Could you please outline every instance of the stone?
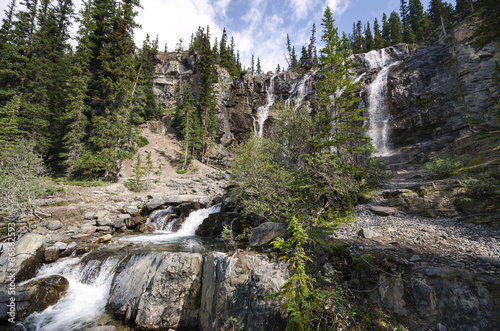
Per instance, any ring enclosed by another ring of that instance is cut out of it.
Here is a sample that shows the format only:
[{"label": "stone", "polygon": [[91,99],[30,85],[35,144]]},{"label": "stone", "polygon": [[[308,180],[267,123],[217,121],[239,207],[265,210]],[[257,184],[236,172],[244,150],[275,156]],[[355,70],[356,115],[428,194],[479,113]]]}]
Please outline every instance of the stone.
[{"label": "stone", "polygon": [[[73,235],[72,234],[71,239],[80,239],[85,238],[90,236],[92,234],[75,234],[77,235]],[[95,233],[95,230],[94,231]]]},{"label": "stone", "polygon": [[111,234],[107,234],[105,235],[100,237],[93,241],[93,243],[97,243],[96,244],[100,243],[104,243],[108,242],[112,239],[112,235]]},{"label": "stone", "polygon": [[[125,211],[131,216],[137,216],[137,214],[139,210],[138,206],[134,205],[129,205],[125,207]],[[127,214],[120,214],[125,216]]]},{"label": "stone", "polygon": [[421,261],[421,260],[420,256],[415,254],[415,255],[412,256],[409,261],[412,262],[416,262]]},{"label": "stone", "polygon": [[143,219],[140,217],[135,217],[127,219],[124,221],[127,228],[133,230],[139,225],[144,223],[144,219]]},{"label": "stone", "polygon": [[252,253],[239,253],[231,256],[217,252],[211,252],[204,257],[203,282],[199,312],[199,326],[201,330],[230,330],[226,328],[230,318],[237,321],[236,329],[242,326],[247,330],[264,330],[269,331],[285,329],[286,321],[280,312],[281,301],[265,297],[277,291],[289,277],[289,273],[287,265],[281,262],[272,262],[265,256]]},{"label": "stone", "polygon": [[[65,295],[69,282],[64,277],[57,275],[47,277],[33,280],[21,286],[17,286],[14,296],[16,304],[16,320],[24,318],[32,313],[41,311],[58,302],[59,299]],[[7,304],[12,296],[8,292],[8,288],[4,285],[0,285],[0,321],[5,321],[10,317],[7,313]]]},{"label": "stone", "polygon": [[381,206],[370,206],[370,211],[371,211],[375,214],[381,216],[393,216],[397,213],[397,209],[396,208]]},{"label": "stone", "polygon": [[103,326],[99,326],[87,328],[82,329],[81,331],[116,331],[118,330],[116,326],[112,325],[101,325]]},{"label": "stone", "polygon": [[143,233],[150,233],[155,231],[156,230],[153,224],[149,223],[144,223],[139,225],[135,228],[134,232]]},{"label": "stone", "polygon": [[279,223],[266,222],[266,223],[261,224],[252,230],[252,233],[249,239],[250,246],[257,247],[264,246],[269,244],[277,238],[280,237],[285,238],[287,235],[287,228],[285,224]]},{"label": "stone", "polygon": [[[0,257],[0,284],[5,284],[11,281],[11,276],[14,276],[16,283],[32,278],[35,274],[40,264],[44,261],[45,245],[45,238],[43,235],[32,233],[27,233],[20,238],[14,245],[10,245],[12,242],[8,242],[9,245]],[[14,261],[10,261],[8,260],[14,256]],[[8,270],[17,270],[13,272]],[[10,255],[15,253],[15,256]]]},{"label": "stone", "polygon": [[358,236],[363,237],[361,238],[372,239],[378,237],[380,237],[380,234],[374,231],[367,228],[364,228],[358,231]]},{"label": "stone", "polygon": [[128,214],[120,214],[116,217],[120,220],[123,221],[131,218],[132,216]]},{"label": "stone", "polygon": [[44,255],[44,261],[47,262],[53,262],[59,259],[61,252],[59,248],[55,246],[51,246],[51,247],[46,248]]},{"label": "stone", "polygon": [[119,218],[115,220],[114,220],[112,225],[115,229],[119,229],[125,227],[125,223],[123,219]]},{"label": "stone", "polygon": [[200,254],[164,252],[147,252],[133,255],[115,275],[112,282],[107,308],[114,316],[127,322],[134,323],[139,329],[156,330],[165,330],[169,328],[178,329],[198,329],[198,304],[200,299],[201,291],[203,258]]},{"label": "stone", "polygon": [[96,229],[97,232],[107,232],[112,231],[112,228],[109,226],[97,226]]},{"label": "stone", "polygon": [[63,225],[60,221],[56,220],[51,220],[53,221],[48,221],[45,225],[45,226],[48,230],[52,230],[52,231],[60,229],[64,226]]},{"label": "stone", "polygon": [[97,212],[96,212],[94,216],[94,218],[98,220],[101,219],[105,218],[109,213],[109,211],[105,210],[101,210]]},{"label": "stone", "polygon": [[75,250],[77,247],[77,246],[76,242],[71,242],[66,248],[65,250],[61,252],[61,257],[65,257],[71,255]]},{"label": "stone", "polygon": [[95,215],[95,212],[85,212],[84,217],[85,220],[93,220]]},{"label": "stone", "polygon": [[97,226],[111,226],[112,224],[111,220],[106,216],[107,217],[99,218],[98,217],[96,224],[97,222]]},{"label": "stone", "polygon": [[96,232],[96,227],[90,224],[83,224],[80,228],[80,232],[83,234],[88,234],[88,235],[92,234]]}]

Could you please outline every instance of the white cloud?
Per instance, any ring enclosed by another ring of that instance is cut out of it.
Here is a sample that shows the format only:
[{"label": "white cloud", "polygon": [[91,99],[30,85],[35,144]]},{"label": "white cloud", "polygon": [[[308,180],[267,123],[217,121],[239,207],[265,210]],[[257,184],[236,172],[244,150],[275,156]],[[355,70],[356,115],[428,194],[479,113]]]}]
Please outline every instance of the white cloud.
[{"label": "white cloud", "polygon": [[313,9],[316,2],[315,0],[290,0],[290,4],[292,8],[294,11],[294,18],[297,19],[303,19],[307,17],[309,13],[309,9]]},{"label": "white cloud", "polygon": [[350,2],[350,0],[327,0],[327,6],[329,6],[332,11],[333,14],[341,15],[349,6]]},{"label": "white cloud", "polygon": [[214,5],[208,0],[185,0],[181,1],[147,0],[143,0],[141,3],[144,9],[140,10],[136,20],[142,25],[142,29],[136,29],[134,38],[137,45],[141,45],[148,33],[153,41],[158,33],[159,47],[162,52],[166,42],[169,52],[173,50],[178,40],[182,38],[184,47],[188,46],[192,34],[196,32],[199,26],[204,27],[209,26],[212,36],[222,35],[222,31],[217,25],[215,21],[215,16],[218,10],[225,9],[229,0],[223,0],[219,1]]}]

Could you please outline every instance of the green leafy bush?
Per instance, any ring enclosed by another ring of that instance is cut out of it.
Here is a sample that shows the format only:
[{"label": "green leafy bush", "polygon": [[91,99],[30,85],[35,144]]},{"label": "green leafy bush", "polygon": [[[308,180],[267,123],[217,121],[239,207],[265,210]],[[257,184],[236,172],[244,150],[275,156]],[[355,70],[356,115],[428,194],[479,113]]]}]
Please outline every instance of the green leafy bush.
[{"label": "green leafy bush", "polygon": [[498,180],[489,175],[485,175],[475,178],[468,178],[464,180],[464,185],[466,190],[466,194],[471,197],[478,198],[491,198],[500,195],[500,184]]},{"label": "green leafy bush", "polygon": [[457,173],[464,165],[462,161],[456,158],[449,156],[445,156],[441,157],[437,157],[432,161],[425,164],[425,167],[429,176],[435,179],[439,179],[447,177]]},{"label": "green leafy bush", "polygon": [[147,138],[142,136],[137,136],[135,139],[136,142],[138,147],[139,148],[143,147],[149,144],[149,142]]}]

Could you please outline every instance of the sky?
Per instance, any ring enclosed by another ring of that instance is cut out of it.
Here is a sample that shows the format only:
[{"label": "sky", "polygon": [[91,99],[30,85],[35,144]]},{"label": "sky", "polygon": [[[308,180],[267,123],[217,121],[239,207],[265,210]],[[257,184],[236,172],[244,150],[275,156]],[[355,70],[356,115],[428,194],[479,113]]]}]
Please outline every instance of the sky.
[{"label": "sky", "polygon": [[[157,34],[161,51],[166,43],[169,51],[173,51],[178,41],[182,38],[186,47],[191,39],[191,35],[197,31],[198,27],[210,27],[212,43],[216,36],[220,42],[223,29],[226,28],[229,43],[234,36],[235,48],[240,51],[241,63],[246,67],[250,67],[252,54],[255,58],[259,57],[263,71],[274,71],[279,63],[282,68],[287,66],[284,54],[286,54],[286,39],[287,33],[299,56],[302,47],[308,44],[313,23],[316,23],[316,39],[319,47],[321,34],[321,21],[326,5],[331,8],[339,32],[352,33],[352,23],[361,20],[364,25],[369,20],[372,27],[375,17],[380,23],[384,12],[389,16],[392,10],[399,12],[400,0],[141,0],[142,9],[138,9],[137,21],[143,28],[136,29],[134,38],[139,48],[148,33],[153,40]],[[11,0],[0,0],[0,17],[4,18],[4,11]],[[80,0],[74,0],[77,8],[81,7]],[[425,10],[428,4],[426,0],[422,0]]]}]

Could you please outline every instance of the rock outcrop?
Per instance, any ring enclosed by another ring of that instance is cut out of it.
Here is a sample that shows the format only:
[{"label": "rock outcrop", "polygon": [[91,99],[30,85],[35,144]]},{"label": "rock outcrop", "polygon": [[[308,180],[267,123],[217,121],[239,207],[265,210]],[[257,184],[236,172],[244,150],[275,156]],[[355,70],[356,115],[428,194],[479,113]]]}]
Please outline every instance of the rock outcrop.
[{"label": "rock outcrop", "polygon": [[[33,233],[27,233],[15,243],[4,251],[0,257],[0,284],[6,284],[12,281],[17,282],[23,281],[34,277],[36,270],[44,260],[45,244],[45,236]],[[8,249],[12,246],[13,250]]]},{"label": "rock outcrop", "polygon": [[222,253],[210,253],[205,258],[205,263],[203,271],[203,282],[200,311],[200,330],[232,330],[244,325],[246,330],[283,330],[287,323],[279,313],[280,303],[265,297],[270,294],[277,291],[289,276],[287,266],[281,263],[271,263],[266,256],[240,253],[233,256],[228,256]]},{"label": "rock outcrop", "polygon": [[149,252],[151,253],[137,254],[133,255],[130,260],[117,270],[111,288],[108,303],[108,309],[118,318],[135,324],[139,328],[145,330],[160,330],[172,328],[177,329],[195,329],[198,324],[198,305],[200,300],[203,258],[200,254],[160,252]]}]

